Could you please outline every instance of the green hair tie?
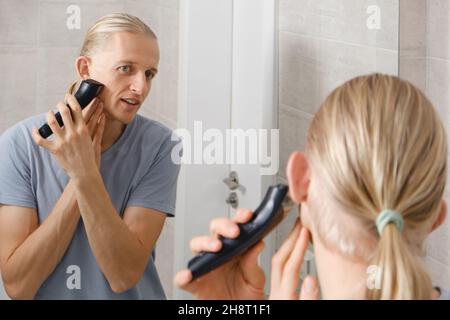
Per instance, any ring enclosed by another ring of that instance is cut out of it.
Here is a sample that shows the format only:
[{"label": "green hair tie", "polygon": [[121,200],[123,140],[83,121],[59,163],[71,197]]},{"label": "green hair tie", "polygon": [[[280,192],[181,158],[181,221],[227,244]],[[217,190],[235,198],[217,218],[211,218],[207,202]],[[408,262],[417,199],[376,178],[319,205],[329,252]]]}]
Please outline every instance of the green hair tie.
[{"label": "green hair tie", "polygon": [[376,224],[379,236],[380,235],[381,236],[387,224],[392,223],[394,223],[397,228],[399,232],[402,232],[404,225],[404,220],[401,214],[400,214],[394,210],[390,209],[385,209],[381,211],[376,220]]}]

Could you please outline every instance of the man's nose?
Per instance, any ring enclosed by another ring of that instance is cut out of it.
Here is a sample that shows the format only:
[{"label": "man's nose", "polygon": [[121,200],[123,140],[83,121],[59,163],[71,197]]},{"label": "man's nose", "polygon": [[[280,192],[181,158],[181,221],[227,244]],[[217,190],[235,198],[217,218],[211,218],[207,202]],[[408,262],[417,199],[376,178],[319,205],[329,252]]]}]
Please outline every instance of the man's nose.
[{"label": "man's nose", "polygon": [[141,73],[139,72],[133,77],[132,82],[130,86],[130,89],[134,92],[141,95],[145,93],[148,89],[148,85],[149,85],[145,76],[145,73]]}]

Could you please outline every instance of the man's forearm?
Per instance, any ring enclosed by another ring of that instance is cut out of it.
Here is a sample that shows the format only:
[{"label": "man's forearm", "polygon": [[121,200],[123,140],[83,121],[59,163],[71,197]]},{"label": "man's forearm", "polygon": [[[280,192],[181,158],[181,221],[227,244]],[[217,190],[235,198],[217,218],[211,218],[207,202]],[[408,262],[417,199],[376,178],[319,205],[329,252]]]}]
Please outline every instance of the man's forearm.
[{"label": "man's forearm", "polygon": [[77,200],[85,227],[90,246],[100,268],[107,279],[113,291],[120,292],[127,290],[135,284],[141,276],[148,262],[149,253],[139,239],[137,235],[130,230],[116,211],[104,185],[100,173],[95,172],[92,176],[74,181],[77,196]]},{"label": "man's forearm", "polygon": [[13,253],[8,259],[2,272],[5,280],[12,292],[13,298],[28,299],[32,299],[42,284],[54,270],[66,251],[72,239],[80,218],[79,209],[76,200],[75,190],[72,181],[70,181],[63,192],[49,216]]}]

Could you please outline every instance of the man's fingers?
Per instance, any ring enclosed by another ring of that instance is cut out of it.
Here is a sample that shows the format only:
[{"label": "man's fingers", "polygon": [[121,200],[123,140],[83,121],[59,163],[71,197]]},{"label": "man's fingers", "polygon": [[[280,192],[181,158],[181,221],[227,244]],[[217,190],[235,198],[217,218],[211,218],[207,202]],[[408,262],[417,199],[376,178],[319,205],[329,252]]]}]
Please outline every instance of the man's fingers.
[{"label": "man's fingers", "polygon": [[227,218],[216,218],[211,221],[210,226],[210,232],[214,235],[221,235],[227,238],[232,238],[230,239],[236,238],[239,234],[240,231],[236,223],[233,222]]},{"label": "man's fingers", "polygon": [[94,113],[95,112],[100,101],[98,97],[95,97],[91,102],[91,103],[82,110],[83,121],[86,123],[88,123]]},{"label": "man's fingers", "polygon": [[309,242],[309,234],[306,228],[301,228],[300,234],[290,255],[285,265],[283,270],[282,281],[282,287],[286,290],[294,293],[297,289],[299,279],[299,275],[300,271]]},{"label": "man's fingers", "polygon": [[59,125],[59,123],[58,123],[54,113],[52,111],[48,111],[46,116],[47,122],[47,123],[53,132],[56,137],[61,137],[63,134],[63,130]]},{"label": "man's fingers", "polygon": [[260,253],[264,250],[265,246],[265,244],[263,240],[261,240],[253,246],[246,252],[243,254],[242,258],[241,263],[243,266],[250,267],[254,266],[258,264],[258,260],[257,260]]},{"label": "man's fingers", "polygon": [[233,217],[232,221],[236,223],[245,223],[249,221],[250,221],[253,216],[253,214],[251,210],[247,209],[240,209],[235,213],[237,214]]},{"label": "man's fingers", "polygon": [[282,277],[284,266],[292,251],[295,245],[297,239],[299,235],[301,227],[299,220],[297,219],[294,227],[287,239],[282,245],[276,254],[272,257],[272,284],[278,286],[282,283]]},{"label": "man's fingers", "polygon": [[71,109],[61,102],[60,101],[57,105],[58,109],[63,121],[65,129],[69,131],[73,131],[73,122],[71,114]]},{"label": "man's fingers", "polygon": [[101,143],[105,127],[105,115],[103,114],[101,114],[98,120],[98,122],[95,130],[94,137],[93,141],[95,145],[101,146]]},{"label": "man's fingers", "polygon": [[[297,290],[301,265],[302,265],[309,241],[309,233],[307,229],[301,227],[300,223],[297,221],[296,225],[288,238],[274,257],[272,264],[271,295],[270,299],[298,299]],[[310,286],[305,287],[310,284],[310,279],[302,284],[305,288],[306,292],[306,297],[313,299],[316,293]],[[295,242],[292,241],[294,238]],[[295,240],[295,235],[297,236]]]},{"label": "man's fingers", "polygon": [[[195,295],[201,285],[201,278],[192,281],[192,274],[190,270],[189,269],[185,269],[180,271],[175,275],[174,282],[175,286],[179,288],[189,292]],[[206,276],[205,274],[203,277]]]},{"label": "man's fingers", "polygon": [[195,254],[196,254],[200,252],[216,252],[220,250],[222,246],[222,245],[221,241],[213,237],[209,236],[199,236],[194,238],[190,241],[190,245],[191,251]]},{"label": "man's fingers", "polygon": [[175,285],[180,288],[184,288],[192,279],[192,274],[190,270],[186,269],[180,271],[175,275],[174,282]]},{"label": "man's fingers", "polygon": [[96,107],[94,114],[91,117],[87,123],[88,129],[91,136],[92,137],[94,136],[100,123],[100,118],[103,113],[103,104],[101,103],[99,103]]},{"label": "man's fingers", "polygon": [[81,107],[76,99],[73,95],[69,94],[66,95],[66,100],[68,103],[72,111],[72,116],[73,122],[77,125],[83,122],[82,111]]},{"label": "man's fingers", "polygon": [[318,284],[315,278],[309,275],[304,280],[302,284],[299,300],[318,300],[319,298],[319,289]]},{"label": "man's fingers", "polygon": [[50,150],[51,144],[53,144],[49,141],[43,138],[42,137],[39,133],[37,128],[33,127],[32,131],[32,135],[33,139],[36,143],[38,145],[46,149]]},{"label": "man's fingers", "polygon": [[93,138],[93,143],[95,152],[95,156],[97,164],[100,165],[101,161],[101,159],[102,145],[101,147],[103,134],[105,127],[105,116],[106,115],[102,114],[99,119],[94,134]]},{"label": "man's fingers", "polygon": [[254,287],[260,289],[264,287],[265,280],[265,276],[264,272],[258,263],[258,258],[262,251],[264,250],[265,244],[263,241],[259,241],[259,242],[247,251],[242,257],[240,263],[241,267],[244,277],[247,281],[249,283]]}]

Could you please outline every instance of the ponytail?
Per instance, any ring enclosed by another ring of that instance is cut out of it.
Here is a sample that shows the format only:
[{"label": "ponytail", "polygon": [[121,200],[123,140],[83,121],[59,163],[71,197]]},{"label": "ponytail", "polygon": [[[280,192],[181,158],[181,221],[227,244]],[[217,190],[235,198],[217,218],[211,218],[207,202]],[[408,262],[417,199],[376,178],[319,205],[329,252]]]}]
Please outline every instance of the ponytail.
[{"label": "ponytail", "polygon": [[381,235],[375,255],[373,264],[379,268],[379,288],[367,289],[366,295],[368,299],[376,300],[383,299],[383,300],[390,299],[400,300],[411,299],[431,299],[432,289],[432,283],[424,267],[421,259],[417,255],[413,255],[403,236],[394,224],[387,224]]}]

